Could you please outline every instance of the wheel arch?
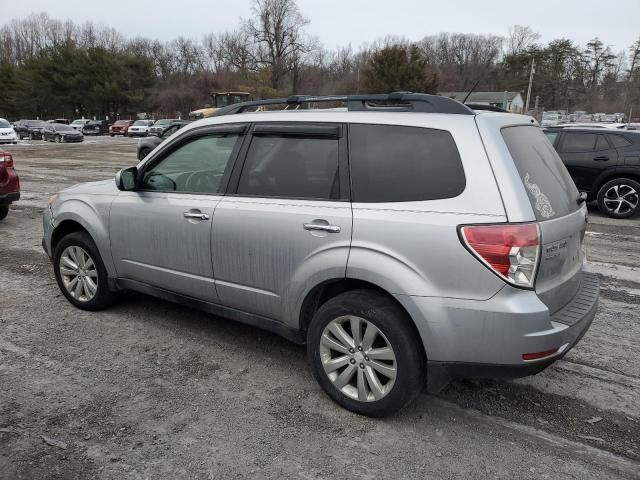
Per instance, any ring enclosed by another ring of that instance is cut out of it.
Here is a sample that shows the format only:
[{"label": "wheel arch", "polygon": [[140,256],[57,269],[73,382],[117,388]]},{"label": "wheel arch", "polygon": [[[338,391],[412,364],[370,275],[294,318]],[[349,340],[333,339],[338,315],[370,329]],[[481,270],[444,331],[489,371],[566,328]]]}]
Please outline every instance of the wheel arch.
[{"label": "wheel arch", "polygon": [[301,337],[306,341],[307,330],[315,313],[323,304],[339,295],[348,291],[363,289],[375,291],[389,299],[400,308],[404,311],[416,336],[422,340],[419,343],[422,355],[426,363],[427,355],[424,339],[412,315],[398,299],[387,290],[376,284],[366,280],[355,278],[343,277],[326,280],[316,285],[309,290],[302,301],[298,317],[298,326]]},{"label": "wheel arch", "polygon": [[594,193],[593,192],[594,198],[597,198],[599,192],[603,185],[612,180],[620,178],[628,178],[640,183],[640,174],[633,172],[621,171],[618,169],[606,172],[605,174],[598,178],[595,184]]}]

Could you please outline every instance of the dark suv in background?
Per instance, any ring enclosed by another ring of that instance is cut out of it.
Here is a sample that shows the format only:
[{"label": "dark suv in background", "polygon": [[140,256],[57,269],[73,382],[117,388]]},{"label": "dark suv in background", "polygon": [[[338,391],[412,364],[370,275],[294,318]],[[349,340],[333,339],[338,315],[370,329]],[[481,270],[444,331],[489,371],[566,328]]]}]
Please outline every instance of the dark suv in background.
[{"label": "dark suv in background", "polygon": [[39,120],[20,120],[15,124],[14,128],[20,140],[24,138],[28,138],[29,140],[40,139],[42,138],[43,133],[42,133],[46,125],[45,121]]},{"label": "dark suv in background", "polygon": [[601,211],[612,218],[628,218],[636,214],[640,208],[640,132],[612,130],[597,128],[552,128],[544,129],[547,137],[559,154],[579,190],[586,193],[588,201],[596,200]]}]

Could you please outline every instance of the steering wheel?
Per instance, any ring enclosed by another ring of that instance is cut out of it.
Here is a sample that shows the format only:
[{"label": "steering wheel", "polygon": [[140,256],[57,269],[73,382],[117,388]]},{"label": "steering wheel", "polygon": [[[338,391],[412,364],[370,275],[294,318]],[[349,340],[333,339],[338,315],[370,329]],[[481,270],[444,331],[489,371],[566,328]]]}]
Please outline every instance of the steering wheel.
[{"label": "steering wheel", "polygon": [[185,181],[184,185],[186,191],[205,193],[215,193],[219,185],[219,175],[208,171],[198,171],[200,172],[195,172],[189,175]]}]

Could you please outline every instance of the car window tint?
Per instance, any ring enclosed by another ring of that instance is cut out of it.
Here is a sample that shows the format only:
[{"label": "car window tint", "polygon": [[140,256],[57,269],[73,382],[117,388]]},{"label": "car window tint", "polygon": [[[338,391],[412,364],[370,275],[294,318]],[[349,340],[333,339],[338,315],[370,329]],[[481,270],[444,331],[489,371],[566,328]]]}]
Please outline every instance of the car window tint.
[{"label": "car window tint", "polygon": [[588,133],[565,133],[562,145],[562,151],[568,153],[572,153],[589,152],[594,151],[595,144],[597,135]]},{"label": "car window tint", "polygon": [[614,148],[620,148],[625,147],[631,145],[631,142],[624,137],[620,135],[607,135],[607,137],[612,144],[613,144]]},{"label": "car window tint", "polygon": [[429,200],[449,198],[459,195],[465,188],[466,180],[458,150],[450,133],[442,130],[400,126],[353,124],[350,128],[350,156],[352,179],[352,201],[357,202],[391,202]]},{"label": "car window tint", "polygon": [[167,127],[161,135],[162,138],[167,138],[177,131],[180,127],[179,125],[173,125],[175,126]]},{"label": "car window tint", "polygon": [[253,136],[239,182],[238,194],[267,197],[281,197],[319,199],[339,199],[338,148],[338,138],[318,138],[267,136]]},{"label": "car window tint", "polygon": [[228,166],[239,137],[238,135],[219,135],[200,137],[192,140],[173,151],[144,173],[142,184],[144,189],[167,191],[216,194],[220,193],[221,181]]},{"label": "car window tint", "polygon": [[607,150],[611,147],[610,146],[606,139],[603,135],[598,135],[595,148],[596,151]]},{"label": "car window tint", "polygon": [[554,149],[544,138],[539,128],[535,126],[515,126],[502,129],[502,135],[526,190],[537,220],[542,221],[566,215],[580,208],[577,201],[578,191],[566,168]]},{"label": "car window tint", "polygon": [[545,135],[551,144],[553,145],[555,141],[559,134],[559,132],[552,132],[546,131],[548,132],[544,132]]}]

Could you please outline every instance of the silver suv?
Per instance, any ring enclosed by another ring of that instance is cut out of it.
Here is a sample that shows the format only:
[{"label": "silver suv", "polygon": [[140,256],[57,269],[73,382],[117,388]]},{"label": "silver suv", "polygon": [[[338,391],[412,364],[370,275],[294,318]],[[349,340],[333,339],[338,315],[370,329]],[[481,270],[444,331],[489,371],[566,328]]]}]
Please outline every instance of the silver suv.
[{"label": "silver suv", "polygon": [[[52,197],[44,214],[44,248],[52,259],[57,281],[66,299],[81,309],[96,310],[109,306],[122,290],[132,290],[192,306],[277,333],[295,342],[306,343],[311,370],[331,399],[350,410],[370,416],[387,416],[412,401],[426,384],[433,393],[444,387],[451,376],[521,376],[537,373],[567,353],[587,330],[596,312],[599,287],[597,276],[586,272],[582,245],[587,215],[585,204],[558,156],[534,120],[526,116],[494,112],[476,113],[456,101],[434,95],[401,94],[337,97],[298,97],[233,105],[172,135],[138,165],[121,170],[115,179],[76,185]],[[331,108],[316,108],[325,101]]]}]

